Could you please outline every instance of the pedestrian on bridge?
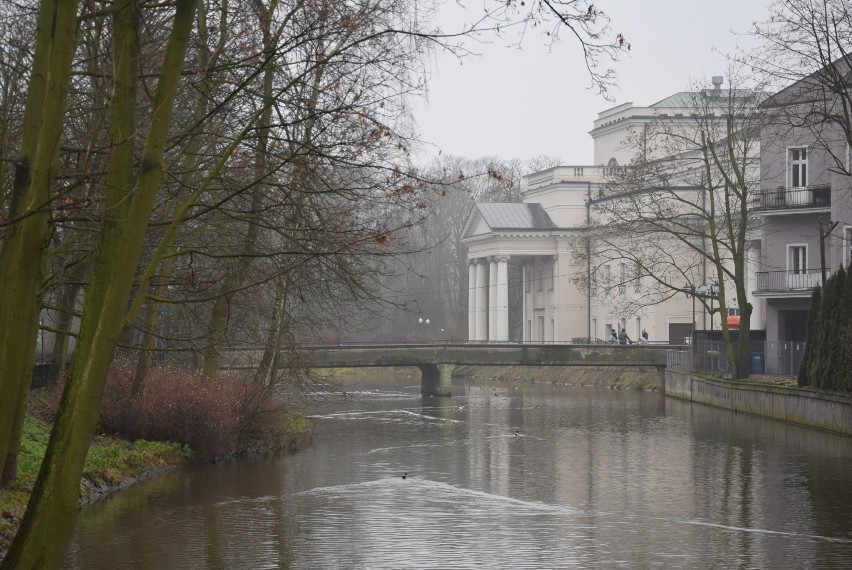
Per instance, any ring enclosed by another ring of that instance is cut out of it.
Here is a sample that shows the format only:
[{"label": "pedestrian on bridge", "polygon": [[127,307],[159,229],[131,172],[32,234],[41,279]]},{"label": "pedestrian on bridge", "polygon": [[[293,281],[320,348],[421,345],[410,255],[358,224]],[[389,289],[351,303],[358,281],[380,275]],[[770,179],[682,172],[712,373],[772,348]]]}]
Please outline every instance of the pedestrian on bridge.
[{"label": "pedestrian on bridge", "polygon": [[619,344],[624,345],[628,344],[632,344],[632,342],[628,335],[627,336],[626,330],[622,329],[618,334],[618,336],[617,336]]}]

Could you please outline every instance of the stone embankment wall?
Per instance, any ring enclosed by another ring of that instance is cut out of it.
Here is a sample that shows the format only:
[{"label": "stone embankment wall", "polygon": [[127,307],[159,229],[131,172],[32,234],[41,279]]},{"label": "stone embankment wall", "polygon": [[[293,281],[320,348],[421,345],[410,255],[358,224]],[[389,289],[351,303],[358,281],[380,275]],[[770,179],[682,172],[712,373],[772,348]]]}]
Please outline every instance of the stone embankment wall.
[{"label": "stone embankment wall", "polygon": [[826,393],[803,388],[753,384],[697,377],[687,372],[667,370],[665,374],[665,394],[670,396],[741,412],[844,434],[852,436],[852,397],[839,394]]},{"label": "stone embankment wall", "polygon": [[548,383],[560,385],[594,386],[618,389],[659,391],[660,380],[658,371],[651,367],[581,367],[559,366],[479,366],[458,367],[454,376],[468,377],[477,380],[492,380],[537,383]]}]

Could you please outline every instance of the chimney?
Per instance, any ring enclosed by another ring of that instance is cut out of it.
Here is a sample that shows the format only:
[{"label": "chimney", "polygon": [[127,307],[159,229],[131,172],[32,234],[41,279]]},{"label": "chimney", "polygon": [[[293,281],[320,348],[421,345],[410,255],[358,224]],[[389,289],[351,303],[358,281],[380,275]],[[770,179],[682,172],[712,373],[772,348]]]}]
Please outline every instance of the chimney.
[{"label": "chimney", "polygon": [[724,80],[722,76],[713,76],[711,80],[714,87],[714,91],[720,91]]}]

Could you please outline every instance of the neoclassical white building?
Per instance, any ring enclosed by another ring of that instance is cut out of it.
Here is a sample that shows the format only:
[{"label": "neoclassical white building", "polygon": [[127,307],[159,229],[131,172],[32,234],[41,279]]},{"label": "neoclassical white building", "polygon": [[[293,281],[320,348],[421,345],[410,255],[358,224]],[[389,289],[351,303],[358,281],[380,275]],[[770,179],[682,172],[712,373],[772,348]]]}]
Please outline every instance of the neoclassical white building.
[{"label": "neoclassical white building", "polygon": [[[681,341],[693,328],[710,329],[715,321],[686,295],[674,295],[663,303],[651,305],[641,303],[642,289],[637,281],[635,286],[619,286],[601,296],[596,290],[590,267],[583,267],[583,260],[591,258],[584,235],[594,203],[592,197],[596,187],[604,183],[613,169],[628,163],[636,152],[648,152],[630,145],[630,135],[653,121],[664,119],[677,128],[696,128],[693,99],[696,93],[718,94],[722,78],[714,78],[714,88],[694,93],[678,93],[645,108],[628,103],[600,112],[591,132],[597,166],[559,166],[528,175],[522,181],[522,203],[476,203],[466,222],[463,241],[468,248],[469,272],[469,339],[480,341],[568,342],[583,339],[609,339],[612,331],[625,330],[634,341],[644,330],[653,341]],[[522,306],[509,306],[509,262],[522,268]],[[599,268],[595,279],[626,281],[625,273],[634,270],[621,262]],[[510,320],[522,321],[520,338],[510,338]],[[760,307],[754,301],[753,328],[760,328],[763,316]],[[736,307],[736,299],[728,299],[728,307]]]}]

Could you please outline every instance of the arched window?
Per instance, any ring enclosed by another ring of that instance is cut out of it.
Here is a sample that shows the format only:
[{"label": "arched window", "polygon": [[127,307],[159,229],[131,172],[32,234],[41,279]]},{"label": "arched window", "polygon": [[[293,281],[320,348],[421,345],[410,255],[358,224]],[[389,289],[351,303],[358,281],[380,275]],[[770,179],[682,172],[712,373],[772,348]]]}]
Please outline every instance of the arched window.
[{"label": "arched window", "polygon": [[615,159],[617,158],[611,157],[607,164],[608,167],[617,167],[618,165],[618,161]]}]

